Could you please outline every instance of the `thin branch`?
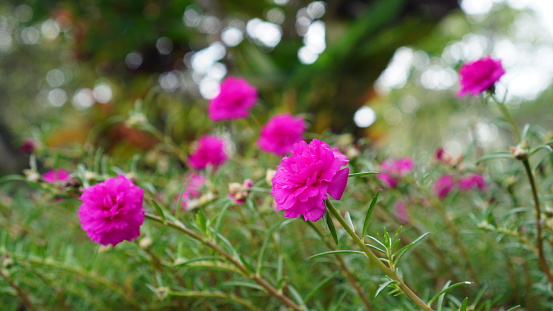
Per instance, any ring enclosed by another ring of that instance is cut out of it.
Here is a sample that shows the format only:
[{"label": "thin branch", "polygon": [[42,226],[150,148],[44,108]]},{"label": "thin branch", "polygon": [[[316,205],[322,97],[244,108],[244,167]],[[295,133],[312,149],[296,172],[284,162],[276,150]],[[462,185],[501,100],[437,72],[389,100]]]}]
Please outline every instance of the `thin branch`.
[{"label": "thin branch", "polygon": [[523,158],[522,161],[529,179],[530,184],[533,198],[536,217],[536,225],[537,231],[536,244],[538,251],[539,263],[541,268],[545,274],[549,283],[553,286],[553,277],[550,270],[549,266],[545,257],[543,242],[542,224],[541,215],[541,210],[536,183],[535,182],[531,167],[527,158]]},{"label": "thin branch", "polygon": [[268,293],[277,298],[287,306],[297,311],[302,311],[303,309],[271,285],[264,279],[260,276],[249,272],[249,270],[237,259],[212,241],[209,240],[189,229],[179,224],[170,221],[164,220],[160,217],[147,213],[145,217],[178,230],[196,240],[211,248],[220,254],[229,262],[237,268],[244,276],[248,277],[263,287]]},{"label": "thin branch", "polygon": [[329,200],[325,200],[326,206],[328,211],[337,219],[353,240],[365,253],[369,259],[373,264],[377,265],[379,269],[383,271],[386,275],[396,282],[403,292],[418,306],[423,310],[428,311],[432,311],[432,308],[423,301],[408,287],[404,281],[400,279],[395,271],[391,269],[381,261],[378,258],[364,243],[355,233],[349,226],[345,220]]}]

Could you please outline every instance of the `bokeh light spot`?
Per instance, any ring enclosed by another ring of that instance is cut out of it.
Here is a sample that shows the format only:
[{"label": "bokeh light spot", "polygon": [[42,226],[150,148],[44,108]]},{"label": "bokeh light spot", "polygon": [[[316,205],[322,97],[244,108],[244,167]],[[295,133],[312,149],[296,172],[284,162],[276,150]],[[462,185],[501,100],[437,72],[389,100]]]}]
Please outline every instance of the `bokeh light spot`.
[{"label": "bokeh light spot", "polygon": [[376,120],[376,115],[375,111],[371,108],[367,106],[363,106],[356,111],[354,115],[354,121],[357,126],[361,128],[366,128],[373,124]]},{"label": "bokeh light spot", "polygon": [[98,103],[106,104],[112,100],[113,94],[111,87],[106,83],[100,83],[96,85],[95,86],[93,90],[93,95],[95,99]]}]

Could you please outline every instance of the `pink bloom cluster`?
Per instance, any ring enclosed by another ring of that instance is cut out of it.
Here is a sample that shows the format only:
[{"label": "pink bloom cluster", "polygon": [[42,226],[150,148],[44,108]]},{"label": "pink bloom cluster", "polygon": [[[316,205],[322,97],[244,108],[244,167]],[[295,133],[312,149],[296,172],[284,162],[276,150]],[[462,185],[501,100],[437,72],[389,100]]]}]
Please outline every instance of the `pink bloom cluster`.
[{"label": "pink bloom cluster", "polygon": [[479,174],[474,174],[461,178],[458,180],[452,175],[445,175],[438,178],[434,184],[432,191],[438,198],[442,199],[446,197],[451,191],[457,187],[462,191],[465,191],[473,189],[477,189],[481,191],[485,191],[487,187],[483,175]]},{"label": "pink bloom cluster", "polygon": [[414,162],[411,158],[406,157],[395,160],[389,159],[385,161],[381,164],[381,170],[382,172],[377,175],[377,178],[383,182],[387,186],[391,188],[395,188],[399,182],[401,177],[405,176],[413,170]]},{"label": "pink bloom cluster", "polygon": [[344,192],[348,180],[349,168],[341,168],[349,162],[344,155],[324,142],[314,139],[308,144],[304,141],[299,142],[294,145],[291,156],[282,159],[272,180],[273,185],[271,193],[274,197],[277,205],[276,209],[285,211],[284,217],[296,218],[303,214],[305,220],[315,222],[323,216],[325,211],[324,201],[329,194],[332,198],[339,200]]},{"label": "pink bloom cluster", "polygon": [[291,114],[284,114],[276,115],[268,121],[266,125],[261,130],[261,135],[257,142],[258,146],[265,152],[273,153],[280,156],[284,156],[291,151],[294,144],[302,140],[303,140],[303,134],[306,129],[306,125],[301,117],[294,118]]},{"label": "pink bloom cluster", "polygon": [[187,210],[189,202],[194,199],[198,198],[200,195],[200,191],[206,181],[202,175],[195,173],[188,173],[185,177],[186,186],[184,191],[182,197],[181,205],[184,210]]},{"label": "pink bloom cluster", "polygon": [[204,136],[199,139],[198,144],[196,149],[189,157],[189,162],[190,166],[196,169],[204,169],[210,165],[216,168],[223,164],[228,160],[228,156],[225,152],[225,141],[219,137],[213,136]]},{"label": "pink bloom cluster", "polygon": [[228,77],[220,84],[220,91],[218,95],[209,102],[208,111],[210,119],[214,121],[219,121],[244,118],[248,116],[250,108],[254,106],[257,100],[257,91],[255,87],[251,86],[248,82],[241,78],[236,77]]},{"label": "pink bloom cluster", "polygon": [[69,181],[70,177],[70,172],[67,171],[63,169],[52,169],[42,175],[42,179],[47,182],[49,183],[53,183],[64,182]]},{"label": "pink bloom cluster", "polygon": [[132,241],[140,236],[140,227],[144,221],[145,210],[142,208],[144,191],[130,180],[121,175],[116,178],[110,178],[105,181],[85,189],[79,199],[83,202],[77,212],[80,219],[81,227],[85,231],[92,241],[105,245],[111,244],[114,246],[123,241],[123,240]]},{"label": "pink bloom cluster", "polygon": [[500,60],[495,60],[488,56],[487,57],[465,64],[459,69],[461,89],[458,91],[457,96],[460,97],[466,94],[475,95],[479,94],[492,87],[505,73]]},{"label": "pink bloom cluster", "polygon": [[477,189],[481,191],[485,191],[487,187],[483,175],[479,174],[472,174],[472,175],[465,177],[461,178],[458,182],[460,190],[466,190]]}]

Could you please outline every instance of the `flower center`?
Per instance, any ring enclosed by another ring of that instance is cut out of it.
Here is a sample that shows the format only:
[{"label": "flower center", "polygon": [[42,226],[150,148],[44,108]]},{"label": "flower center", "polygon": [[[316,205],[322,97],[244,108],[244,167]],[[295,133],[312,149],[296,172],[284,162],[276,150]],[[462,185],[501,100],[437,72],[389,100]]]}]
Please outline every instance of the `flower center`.
[{"label": "flower center", "polygon": [[113,195],[111,195],[104,198],[104,202],[103,206],[102,206],[104,210],[109,211],[113,206],[117,205],[117,197]]}]

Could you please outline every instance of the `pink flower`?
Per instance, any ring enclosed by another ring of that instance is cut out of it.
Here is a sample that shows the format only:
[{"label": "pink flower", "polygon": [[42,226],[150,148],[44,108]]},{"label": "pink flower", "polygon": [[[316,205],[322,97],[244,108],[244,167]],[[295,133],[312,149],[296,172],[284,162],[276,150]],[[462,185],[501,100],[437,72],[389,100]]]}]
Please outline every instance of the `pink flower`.
[{"label": "pink flower", "polygon": [[26,154],[30,154],[34,152],[36,148],[36,144],[37,145],[35,141],[31,139],[27,139],[21,144],[20,149],[21,151]]},{"label": "pink flower", "polygon": [[482,191],[484,191],[485,190],[487,186],[484,179],[483,175],[479,174],[473,174],[473,175],[459,179],[459,188],[462,190],[468,190],[476,188]]},{"label": "pink flower", "polygon": [[257,91],[255,87],[251,86],[248,82],[241,78],[228,77],[220,84],[220,91],[218,95],[210,101],[208,108],[209,116],[213,121],[217,121],[244,118],[248,116],[250,108],[254,106],[257,99]]},{"label": "pink flower", "polygon": [[488,56],[473,62],[464,64],[459,71],[461,77],[460,78],[461,89],[458,91],[457,96],[460,97],[468,93],[473,96],[483,92],[493,86],[505,73],[500,60],[495,60]]},{"label": "pink flower", "polygon": [[396,188],[398,183],[399,183],[400,179],[398,178],[393,177],[389,174],[385,173],[378,173],[377,176],[377,178],[383,182],[385,186],[389,187],[390,188]]},{"label": "pink flower", "polygon": [[448,163],[451,156],[441,147],[437,149],[434,155],[437,160],[446,163]]},{"label": "pink flower", "polygon": [[228,156],[225,152],[225,144],[224,140],[215,136],[204,136],[199,139],[197,148],[189,157],[189,162],[190,166],[196,169],[205,169],[209,165],[217,168],[228,160]]},{"label": "pink flower", "polygon": [[387,186],[391,188],[395,188],[399,182],[401,177],[406,175],[413,170],[414,162],[411,158],[403,158],[395,160],[389,159],[385,161],[381,164],[381,168],[382,172],[377,175],[377,178],[383,182]]},{"label": "pink flower", "polygon": [[395,208],[395,216],[398,221],[399,222],[403,224],[408,224],[409,222],[409,217],[407,209],[407,206],[401,201],[396,201]]},{"label": "pink flower", "polygon": [[273,185],[271,194],[275,197],[277,205],[276,210],[285,210],[284,216],[290,218],[296,218],[303,214],[305,220],[317,221],[324,215],[325,207],[324,201],[328,194],[337,201],[342,197],[348,179],[349,169],[344,167],[349,161],[344,155],[324,142],[314,139],[308,144],[304,141],[296,143],[293,147],[291,156],[282,159],[272,180]]},{"label": "pink flower", "polygon": [[50,183],[65,182],[70,180],[70,172],[67,171],[63,169],[52,169],[42,175],[42,179],[47,182]]},{"label": "pink flower", "polygon": [[445,175],[440,177],[436,180],[436,181],[432,189],[432,192],[441,199],[445,198],[454,187],[455,187],[456,183],[455,179],[454,179],[453,175]]},{"label": "pink flower", "polygon": [[205,183],[205,179],[200,174],[194,173],[188,173],[185,177],[186,186],[184,191],[182,197],[181,205],[184,210],[187,210],[188,204],[192,199],[197,199],[200,195],[200,191]]},{"label": "pink flower", "polygon": [[284,156],[291,151],[294,144],[302,140],[306,127],[305,123],[301,117],[294,118],[291,114],[279,114],[270,119],[265,126],[261,129],[261,137],[258,139],[257,143],[263,151],[273,153],[280,156]]},{"label": "pink flower", "polygon": [[116,178],[110,178],[100,183],[85,189],[79,199],[83,202],[77,212],[80,219],[81,227],[85,231],[92,241],[105,245],[111,244],[115,246],[124,240],[131,241],[140,236],[140,227],[144,221],[145,210],[142,208],[144,191],[139,187],[134,185],[132,181],[121,175]]}]

